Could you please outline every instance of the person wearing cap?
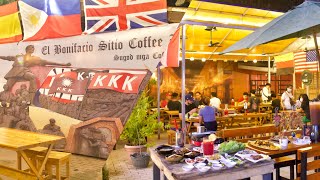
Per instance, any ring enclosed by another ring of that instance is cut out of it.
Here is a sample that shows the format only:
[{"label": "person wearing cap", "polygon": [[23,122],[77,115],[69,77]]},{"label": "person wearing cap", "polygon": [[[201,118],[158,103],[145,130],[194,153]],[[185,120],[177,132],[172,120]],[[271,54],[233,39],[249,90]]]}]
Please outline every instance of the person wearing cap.
[{"label": "person wearing cap", "polygon": [[264,86],[261,92],[262,98],[263,103],[264,102],[266,102],[271,100],[271,85],[270,83],[266,83],[265,88]]},{"label": "person wearing cap", "polygon": [[176,92],[172,93],[172,97],[170,101],[168,102],[167,106],[170,112],[171,111],[179,111],[181,108],[181,103],[178,99],[178,93],[174,93]]},{"label": "person wearing cap", "polygon": [[171,93],[169,92],[170,93],[166,93],[164,99],[163,97],[160,103],[160,107],[162,108],[165,108],[170,100],[171,100]]},{"label": "person wearing cap", "polygon": [[[193,99],[192,95],[188,94],[185,97],[185,113],[189,115],[188,116],[192,115],[193,113],[197,112],[197,108],[194,103],[194,97]],[[181,120],[182,118],[182,108],[180,108],[179,111],[179,116]]]}]

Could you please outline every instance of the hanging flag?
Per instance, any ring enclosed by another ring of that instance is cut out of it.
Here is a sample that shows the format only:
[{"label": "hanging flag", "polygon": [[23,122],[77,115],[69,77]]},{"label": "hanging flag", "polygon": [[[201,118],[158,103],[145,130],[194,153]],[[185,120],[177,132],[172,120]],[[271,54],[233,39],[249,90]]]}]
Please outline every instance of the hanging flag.
[{"label": "hanging flag", "polygon": [[84,8],[86,20],[86,32],[84,32],[88,34],[109,31],[118,31],[146,27],[159,25],[167,23],[167,5],[166,0],[84,0]]},{"label": "hanging flag", "polygon": [[80,0],[67,0],[69,1],[61,0],[20,0],[19,4],[22,20],[24,31],[24,40],[28,41],[45,39],[56,38],[78,35],[82,33],[81,26],[81,21]]},{"label": "hanging flag", "polygon": [[292,52],[290,53],[289,53],[277,56],[274,57],[276,65],[277,70],[277,74],[280,75],[285,75],[294,73],[294,56]]},{"label": "hanging flag", "polygon": [[314,50],[309,50],[311,51],[303,52],[305,51],[294,53],[294,54],[295,72],[300,73],[304,71],[304,70],[308,70],[312,72],[316,72],[318,67],[318,61],[316,55],[316,51]]},{"label": "hanging flag", "polygon": [[22,33],[21,28],[18,11],[17,4],[17,2],[13,2],[11,3],[6,5],[0,6],[0,44],[5,43],[17,42],[21,40],[22,38]]},{"label": "hanging flag", "polygon": [[179,53],[180,47],[179,49],[180,43],[180,27],[173,35],[169,43],[167,53],[167,58],[162,58],[161,62],[163,67],[179,67]]}]

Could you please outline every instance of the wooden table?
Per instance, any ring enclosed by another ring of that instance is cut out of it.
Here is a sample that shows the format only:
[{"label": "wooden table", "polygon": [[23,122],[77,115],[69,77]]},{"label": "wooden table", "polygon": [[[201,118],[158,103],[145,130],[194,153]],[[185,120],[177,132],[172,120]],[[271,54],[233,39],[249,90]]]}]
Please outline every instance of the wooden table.
[{"label": "wooden table", "polygon": [[167,113],[169,117],[169,119],[172,119],[174,117],[178,117],[179,115],[179,111],[165,111],[165,113]]},{"label": "wooden table", "polygon": [[[13,169],[13,168],[0,165],[0,173],[7,176],[14,175],[19,179],[43,179],[42,175],[41,175],[47,161],[50,152],[55,142],[56,142],[65,138],[63,137],[36,133],[28,131],[19,130],[1,127],[0,130],[0,148],[3,148],[11,150],[16,151],[18,156],[17,163],[18,166],[17,169]],[[39,146],[44,146],[48,146],[48,150],[45,154],[44,159],[41,165],[37,167],[27,156],[25,152],[27,149]],[[30,169],[32,173],[27,173],[21,170],[21,158],[19,157],[23,157]]]},{"label": "wooden table", "polygon": [[181,167],[187,163],[172,164],[168,163],[165,159],[152,149],[149,149],[151,158],[154,163],[153,168],[153,180],[160,180],[161,174],[161,170],[164,175],[164,179],[175,180],[192,180],[199,179],[203,180],[220,179],[226,180],[243,179],[248,178],[254,176],[262,175],[264,180],[272,180],[272,174],[274,167],[274,161],[268,161],[260,162],[255,164],[247,161],[244,165],[237,168],[225,169],[226,170],[213,171],[212,169],[205,173],[202,173],[195,168],[189,172],[184,172]]},{"label": "wooden table", "polygon": [[320,145],[319,143],[315,144],[308,145],[310,144],[304,145],[296,145],[292,143],[289,143],[287,148],[285,149],[277,150],[273,150],[275,151],[262,149],[255,147],[246,145],[248,146],[245,146],[249,149],[255,150],[256,152],[268,155],[272,158],[276,158],[285,156],[290,155],[294,155],[296,154],[298,149],[307,147],[312,146],[318,146]]},{"label": "wooden table", "polygon": [[[232,117],[227,116],[224,116],[220,117],[216,117],[216,122],[217,120],[218,126],[220,126],[222,130],[223,129],[227,126],[232,122]],[[197,117],[193,118],[190,118],[186,119],[186,123],[188,123],[187,126],[187,132],[189,133],[191,129],[191,128],[193,125],[193,123],[199,123],[199,118]]]}]

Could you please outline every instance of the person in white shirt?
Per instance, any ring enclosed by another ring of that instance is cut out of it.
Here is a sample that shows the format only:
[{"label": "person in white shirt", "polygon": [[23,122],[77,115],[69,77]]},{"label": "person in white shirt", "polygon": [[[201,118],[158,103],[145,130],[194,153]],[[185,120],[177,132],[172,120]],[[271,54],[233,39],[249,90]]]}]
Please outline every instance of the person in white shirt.
[{"label": "person in white shirt", "polygon": [[263,88],[261,92],[262,101],[265,102],[271,100],[271,85],[272,84],[268,83]]},{"label": "person in white shirt", "polygon": [[292,90],[292,88],[293,90],[292,85],[288,85],[286,91],[282,94],[281,99],[281,107],[285,110],[291,110],[294,102],[293,99]]},{"label": "person in white shirt", "polygon": [[211,92],[210,106],[214,107],[218,109],[220,109],[221,102],[219,98],[217,98],[217,93],[215,92]]}]

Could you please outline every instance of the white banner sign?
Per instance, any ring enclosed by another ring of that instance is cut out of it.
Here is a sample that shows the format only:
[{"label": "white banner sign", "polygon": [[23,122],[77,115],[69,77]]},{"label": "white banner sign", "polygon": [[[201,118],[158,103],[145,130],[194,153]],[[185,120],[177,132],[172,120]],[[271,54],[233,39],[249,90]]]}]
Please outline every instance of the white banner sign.
[{"label": "white banner sign", "polygon": [[[25,54],[25,48],[29,45],[34,45],[35,49],[33,56],[37,56],[44,60],[60,63],[65,63],[70,62],[72,67],[95,68],[139,69],[148,69],[152,71],[154,70],[160,61],[166,61],[168,44],[172,36],[177,28],[178,24],[170,24],[165,26],[137,29],[128,31],[124,31],[91,35],[85,35],[56,39],[51,39],[40,41],[34,41],[6,44],[0,45],[0,56],[14,56],[22,54]],[[5,81],[3,78],[6,73],[11,69],[12,62],[6,61],[0,59],[0,85]]]}]

